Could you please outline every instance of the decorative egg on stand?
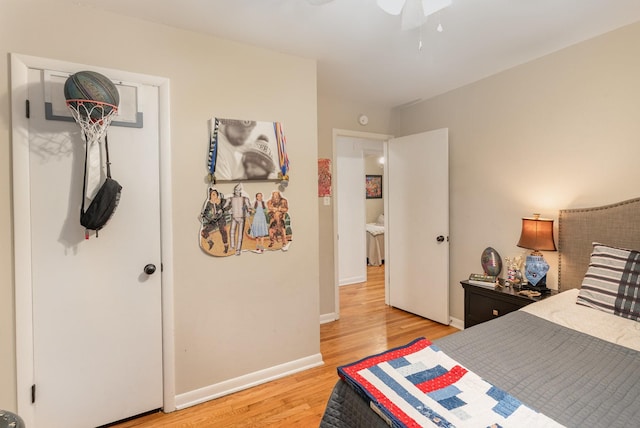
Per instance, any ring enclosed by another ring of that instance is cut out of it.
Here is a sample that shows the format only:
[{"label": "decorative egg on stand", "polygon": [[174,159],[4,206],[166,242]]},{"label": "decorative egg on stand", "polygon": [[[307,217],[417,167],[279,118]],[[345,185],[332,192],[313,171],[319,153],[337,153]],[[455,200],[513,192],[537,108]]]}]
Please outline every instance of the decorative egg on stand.
[{"label": "decorative egg on stand", "polygon": [[481,254],[481,264],[484,271],[486,275],[494,276],[498,276],[502,269],[502,262],[501,258],[499,254],[495,249],[491,247],[487,247]]}]

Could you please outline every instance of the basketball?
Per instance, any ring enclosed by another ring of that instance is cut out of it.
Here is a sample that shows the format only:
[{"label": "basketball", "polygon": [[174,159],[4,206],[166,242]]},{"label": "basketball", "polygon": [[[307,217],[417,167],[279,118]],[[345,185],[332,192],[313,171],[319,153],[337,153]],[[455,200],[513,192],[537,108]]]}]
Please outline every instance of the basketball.
[{"label": "basketball", "polygon": [[[120,98],[116,87],[109,78],[99,73],[91,71],[81,71],[68,77],[64,86],[64,96],[70,106],[77,109],[78,105],[77,100],[88,101],[82,103],[86,109],[79,109],[80,114],[87,116],[90,115],[93,120],[101,120],[103,116],[109,114],[113,109],[117,110]],[[97,106],[103,108],[93,108]]]}]

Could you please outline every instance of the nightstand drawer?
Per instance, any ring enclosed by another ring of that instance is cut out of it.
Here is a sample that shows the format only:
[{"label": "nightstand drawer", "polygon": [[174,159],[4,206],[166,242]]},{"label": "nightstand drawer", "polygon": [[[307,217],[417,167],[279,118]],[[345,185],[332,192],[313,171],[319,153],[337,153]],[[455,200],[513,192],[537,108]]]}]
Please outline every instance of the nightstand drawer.
[{"label": "nightstand drawer", "polygon": [[548,293],[534,298],[527,296],[519,295],[517,290],[505,287],[501,288],[485,287],[474,285],[465,280],[460,282],[464,289],[465,298],[464,303],[465,318],[464,320],[465,328],[487,321],[517,310],[527,305],[543,299],[551,295],[557,294],[557,290],[552,290]]},{"label": "nightstand drawer", "polygon": [[475,324],[487,321],[514,311],[519,309],[524,305],[499,300],[491,297],[478,294],[472,294],[467,310],[469,311],[465,314],[465,327],[466,325],[467,318]]}]

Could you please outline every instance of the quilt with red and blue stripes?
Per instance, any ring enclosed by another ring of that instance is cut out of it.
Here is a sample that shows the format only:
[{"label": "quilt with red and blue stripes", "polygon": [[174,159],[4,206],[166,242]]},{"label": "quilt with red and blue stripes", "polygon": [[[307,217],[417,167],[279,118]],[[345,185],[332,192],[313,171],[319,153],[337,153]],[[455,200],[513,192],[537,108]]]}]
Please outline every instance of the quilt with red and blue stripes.
[{"label": "quilt with red and blue stripes", "polygon": [[525,405],[515,397],[484,380],[458,363],[425,338],[419,338],[406,345],[368,357],[354,363],[338,367],[339,376],[370,402],[370,406],[393,427],[526,427],[562,427],[557,422]]}]

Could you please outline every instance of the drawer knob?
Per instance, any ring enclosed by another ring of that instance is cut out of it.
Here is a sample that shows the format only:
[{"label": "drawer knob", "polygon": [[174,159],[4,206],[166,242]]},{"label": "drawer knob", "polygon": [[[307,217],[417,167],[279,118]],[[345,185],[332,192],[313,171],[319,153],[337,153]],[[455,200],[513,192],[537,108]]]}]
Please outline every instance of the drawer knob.
[{"label": "drawer knob", "polygon": [[493,315],[495,316],[499,316],[499,311],[497,309],[493,309],[492,312]]}]

